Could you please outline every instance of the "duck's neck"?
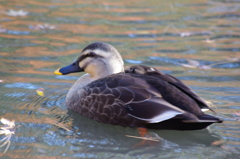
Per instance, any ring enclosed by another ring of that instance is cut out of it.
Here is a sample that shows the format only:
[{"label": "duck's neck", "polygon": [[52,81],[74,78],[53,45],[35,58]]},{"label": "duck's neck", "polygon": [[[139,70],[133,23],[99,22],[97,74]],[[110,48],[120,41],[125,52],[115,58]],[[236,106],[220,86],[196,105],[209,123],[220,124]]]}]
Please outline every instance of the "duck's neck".
[{"label": "duck's neck", "polygon": [[66,98],[66,102],[70,101],[74,94],[77,94],[77,91],[80,90],[88,84],[95,80],[96,79],[92,78],[90,74],[85,74],[81,76],[72,86],[68,92]]}]

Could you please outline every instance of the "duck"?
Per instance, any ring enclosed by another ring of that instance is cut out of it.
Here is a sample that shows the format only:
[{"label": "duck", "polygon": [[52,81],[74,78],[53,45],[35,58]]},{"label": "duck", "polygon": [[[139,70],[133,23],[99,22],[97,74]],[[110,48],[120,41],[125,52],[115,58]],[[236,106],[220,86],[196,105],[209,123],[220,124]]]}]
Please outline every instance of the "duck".
[{"label": "duck", "polygon": [[153,67],[138,65],[130,66],[124,69],[124,63],[120,54],[112,45],[102,42],[94,42],[85,47],[80,54],[76,61],[69,65],[58,69],[53,73],[56,75],[64,75],[79,72],[86,72],[72,86],[68,92],[65,101],[68,108],[82,115],[99,122],[127,127],[139,127],[148,129],[167,130],[196,130],[203,129],[214,123],[220,123],[223,121],[215,116],[203,113],[203,109],[213,111],[210,107],[209,103],[199,96],[181,81],[175,77],[164,73]]}]

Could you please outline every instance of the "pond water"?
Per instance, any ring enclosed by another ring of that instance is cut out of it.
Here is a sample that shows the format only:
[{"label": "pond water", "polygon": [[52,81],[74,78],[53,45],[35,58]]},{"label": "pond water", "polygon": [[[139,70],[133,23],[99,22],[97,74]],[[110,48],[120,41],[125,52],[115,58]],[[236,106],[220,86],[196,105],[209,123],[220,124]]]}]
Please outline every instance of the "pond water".
[{"label": "pond water", "polygon": [[[127,159],[136,158],[183,158],[226,158],[230,159],[240,158],[240,110],[240,5],[239,0],[184,0],[180,1],[174,0],[167,1],[151,0],[147,1],[127,0],[120,1],[114,0],[99,1],[95,0],[86,1],[82,0],[20,0],[0,0],[0,117],[15,121],[15,127],[10,130],[14,133],[9,140],[10,145],[6,153],[4,153],[7,144],[0,148],[0,158],[6,159],[13,158],[47,158],[51,159],[56,158],[62,159],[79,158],[123,158]],[[152,66],[166,73],[176,76],[189,86],[201,96],[215,105],[213,108],[224,123],[211,125],[208,129],[196,131],[171,131],[149,130],[149,134],[156,135],[162,138],[159,142],[148,141],[142,145],[138,144],[143,140],[128,137],[125,135],[139,136],[137,129],[103,124],[86,118],[67,109],[64,102],[67,91],[81,74],[74,74],[67,76],[57,76],[53,74],[54,70],[71,63],[78,55],[85,46],[96,41],[100,41],[109,43],[116,47],[122,55],[126,66],[137,64]],[[35,91],[40,88],[44,88],[44,96],[40,96]],[[0,139],[4,139],[5,134],[1,134]],[[0,144],[4,144],[3,140]]]}]

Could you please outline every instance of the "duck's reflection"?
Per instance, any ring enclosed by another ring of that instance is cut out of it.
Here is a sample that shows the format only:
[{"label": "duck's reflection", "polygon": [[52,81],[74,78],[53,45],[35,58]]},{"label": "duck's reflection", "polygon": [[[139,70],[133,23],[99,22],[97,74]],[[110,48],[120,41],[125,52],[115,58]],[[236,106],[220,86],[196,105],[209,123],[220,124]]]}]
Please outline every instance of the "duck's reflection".
[{"label": "duck's reflection", "polygon": [[[88,144],[92,144],[96,147],[103,149],[109,149],[111,146],[111,149],[117,149],[119,152],[122,148],[123,151],[133,149],[137,147],[135,146],[143,140],[129,137],[126,137],[126,135],[141,137],[140,136],[137,129],[128,127],[116,126],[108,124],[101,123],[90,119],[83,116],[70,110],[69,109],[68,114],[72,119],[72,124],[74,128],[74,131],[78,132],[79,135],[75,138],[78,139],[87,140]],[[191,131],[185,131],[163,130],[153,130],[149,129],[149,135],[153,136],[158,136],[161,138],[159,142],[151,141],[147,141],[145,145],[140,145],[144,147],[148,146],[160,148],[168,148],[177,147],[194,146],[201,145],[206,146],[210,146],[214,142],[220,140],[220,137],[216,134],[211,132],[207,129]]]}]

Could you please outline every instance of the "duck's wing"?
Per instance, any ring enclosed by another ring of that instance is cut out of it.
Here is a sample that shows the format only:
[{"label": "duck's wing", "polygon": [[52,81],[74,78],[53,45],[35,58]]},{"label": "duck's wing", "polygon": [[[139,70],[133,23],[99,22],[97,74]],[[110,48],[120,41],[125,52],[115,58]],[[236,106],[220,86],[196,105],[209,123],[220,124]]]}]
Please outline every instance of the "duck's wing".
[{"label": "duck's wing", "polygon": [[132,66],[126,69],[125,72],[129,73],[133,73],[142,74],[158,78],[159,79],[163,80],[174,86],[190,97],[195,100],[195,101],[201,109],[208,109],[214,112],[209,106],[207,102],[202,98],[199,96],[191,89],[187,86],[181,81],[173,76],[163,73],[155,68],[141,65],[134,65],[136,66]]},{"label": "duck's wing", "polygon": [[162,75],[166,77],[164,78],[170,79],[175,81],[172,82],[167,80],[167,82],[168,82],[175,86],[185,93],[192,98],[197,102],[199,107],[202,109],[208,109],[212,111],[212,112],[216,112],[214,110],[210,108],[208,103],[203,98],[198,95],[191,89],[178,79],[173,76],[166,74]]},{"label": "duck's wing", "polygon": [[[97,80],[91,83],[84,88],[84,93],[81,93],[81,113],[91,118],[95,118],[95,120],[116,124],[115,121],[119,121],[118,119],[124,120],[130,116],[136,119],[143,121],[147,123],[155,123],[174,118],[177,116],[183,120],[197,120],[196,116],[185,111],[171,104],[166,100],[162,96],[159,91],[144,80],[140,78],[136,78],[132,76],[124,74],[116,74],[108,76],[102,79]],[[149,77],[153,80],[156,78]],[[167,82],[163,82],[163,84]]]}]

